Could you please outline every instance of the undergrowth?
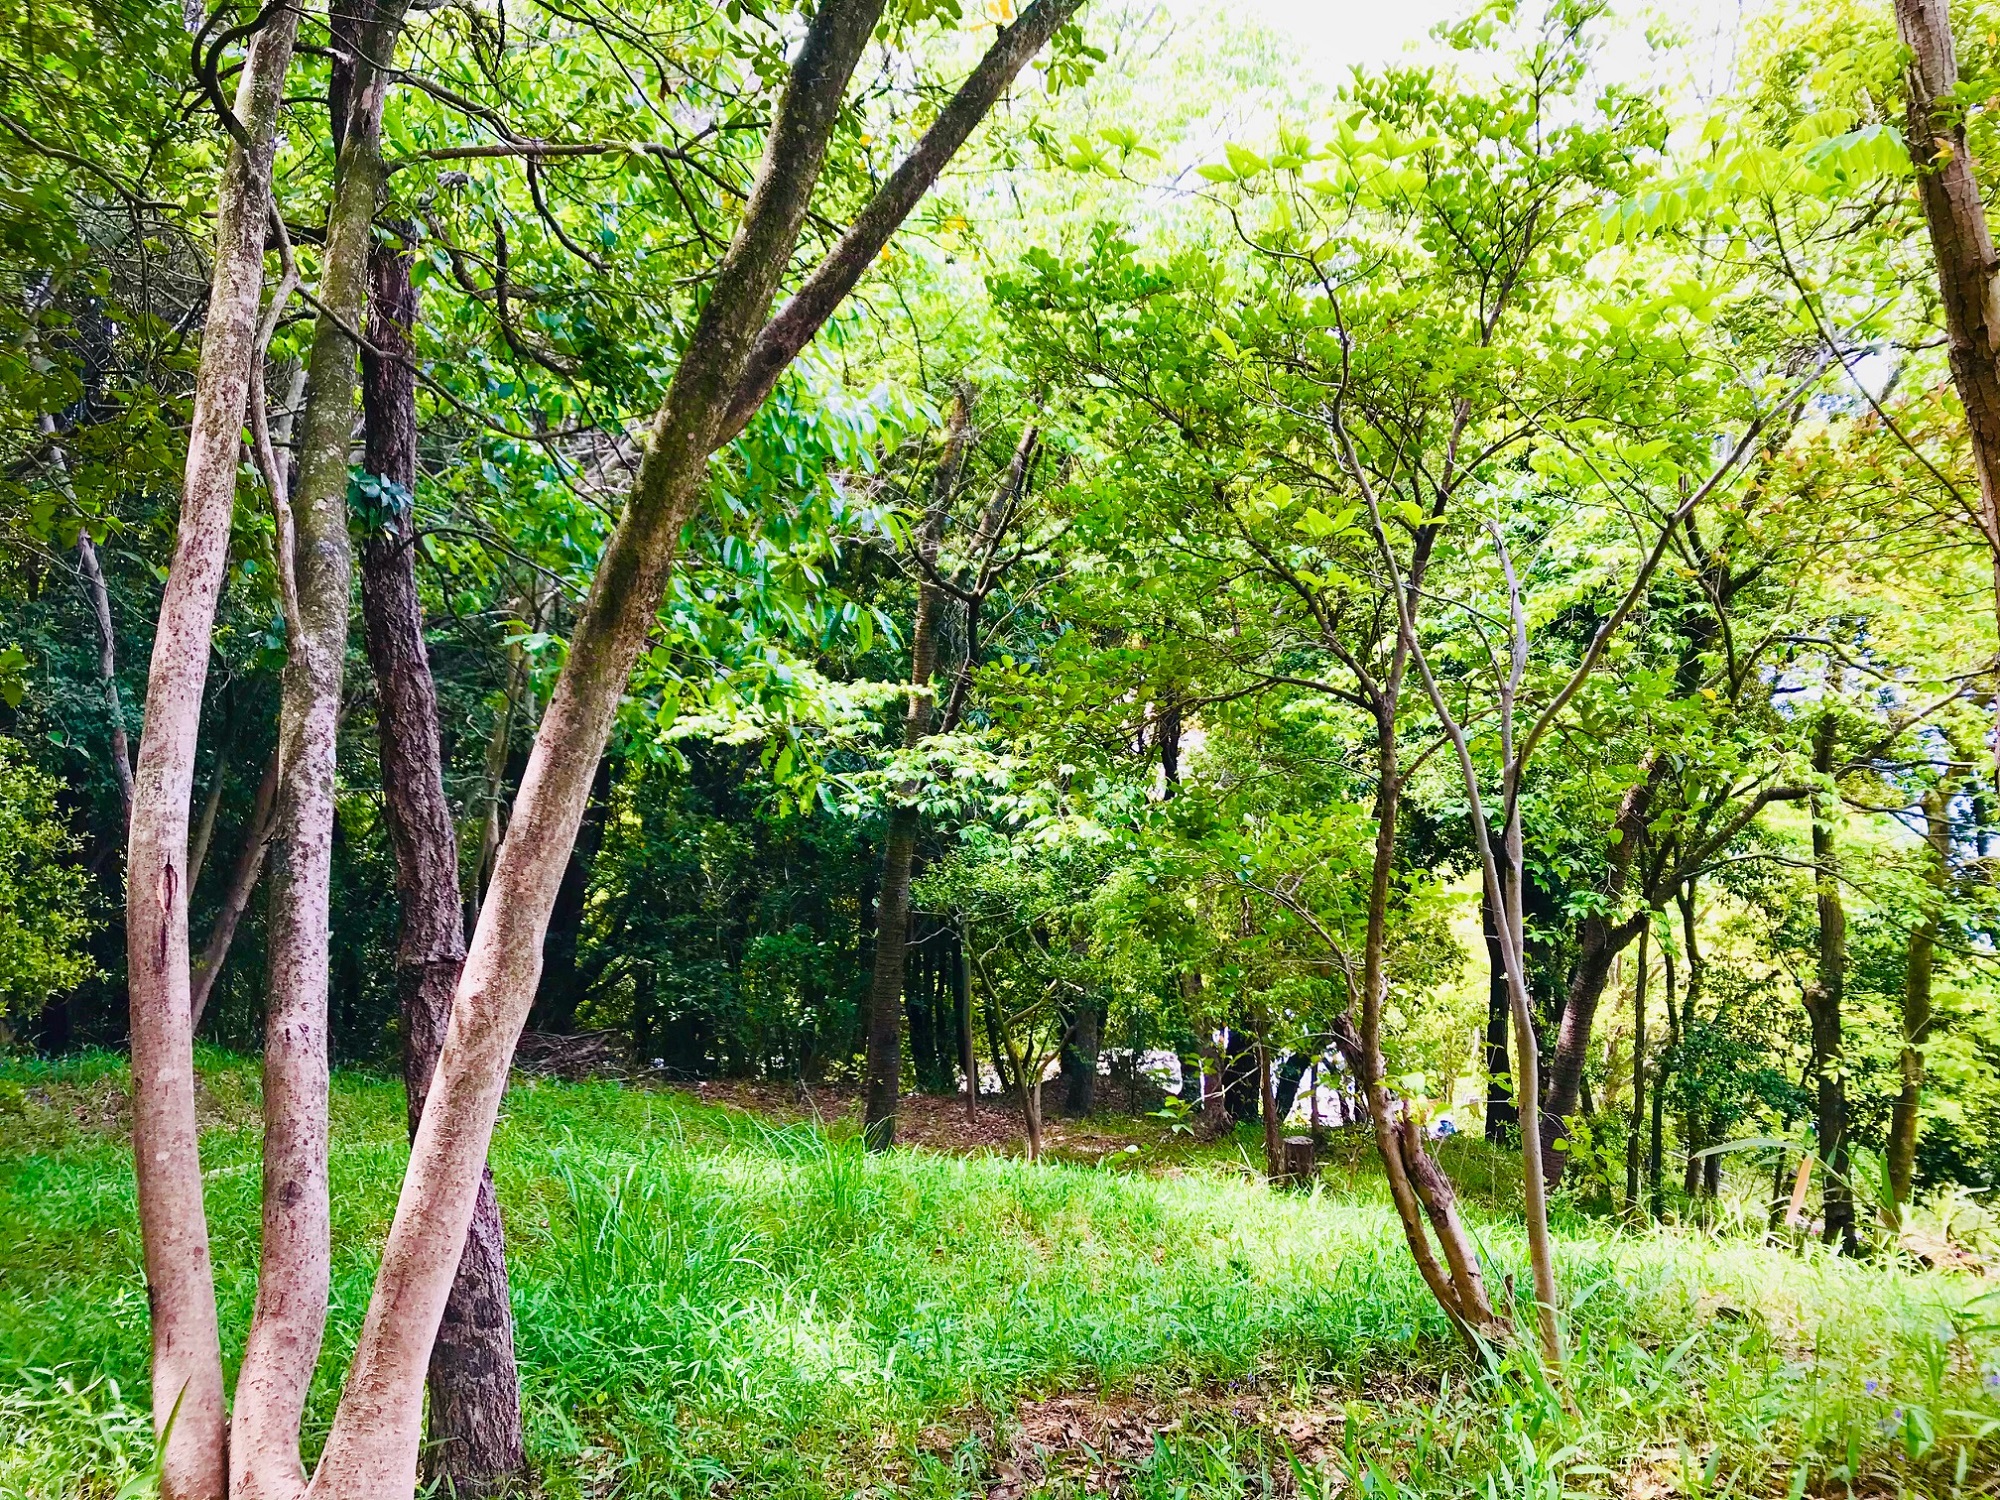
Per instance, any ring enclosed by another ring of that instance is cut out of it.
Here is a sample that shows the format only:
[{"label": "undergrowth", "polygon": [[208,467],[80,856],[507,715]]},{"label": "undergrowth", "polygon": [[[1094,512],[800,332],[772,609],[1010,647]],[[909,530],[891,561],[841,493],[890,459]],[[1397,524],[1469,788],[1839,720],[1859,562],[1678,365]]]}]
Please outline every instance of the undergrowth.
[{"label": "undergrowth", "polygon": [[[872,1158],[842,1128],[780,1127],[655,1091],[540,1083],[511,1090],[492,1154],[507,1225],[529,1441],[538,1491],[551,1497],[751,1495],[786,1500],[896,1491],[943,1500],[987,1494],[1022,1399],[1076,1391],[1171,1412],[1141,1460],[1102,1467],[1095,1484],[1148,1500],[1360,1492],[1416,1496],[1975,1494],[2000,1483],[2000,1303],[1977,1282],[1676,1231],[1635,1234],[1571,1214],[1558,1239],[1569,1362],[1559,1383],[1514,1351],[1465,1356],[1417,1279],[1378,1184],[1349,1156],[1312,1195],[1273,1193],[1217,1157],[1150,1172],[1144,1151],[1090,1167],[900,1152]],[[145,1492],[152,1445],[146,1413],[146,1308],[118,1059],[98,1055],[56,1064],[0,1063],[0,1495],[104,1497]],[[334,1078],[334,1309],[307,1429],[309,1451],[324,1437],[405,1160],[400,1088],[378,1077],[344,1072]],[[259,1142],[254,1064],[205,1052],[202,1099],[208,1202],[226,1346],[240,1345],[254,1290]],[[1472,1211],[1497,1288],[1527,1283],[1519,1226],[1475,1201]],[[1327,1441],[1306,1452],[1273,1413],[1314,1412]],[[1052,1465],[1040,1487],[1059,1493],[1084,1484]]]}]

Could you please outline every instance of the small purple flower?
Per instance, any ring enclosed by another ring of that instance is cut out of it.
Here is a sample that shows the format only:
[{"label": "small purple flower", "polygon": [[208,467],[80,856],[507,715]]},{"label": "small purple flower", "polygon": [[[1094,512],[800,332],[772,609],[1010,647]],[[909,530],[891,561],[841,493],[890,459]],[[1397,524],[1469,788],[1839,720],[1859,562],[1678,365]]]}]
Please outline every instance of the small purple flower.
[{"label": "small purple flower", "polygon": [[1879,1391],[1879,1382],[1875,1379],[1871,1378],[1865,1381],[1864,1388],[1866,1393],[1870,1395],[1876,1395]]},{"label": "small purple flower", "polygon": [[1985,1380],[1986,1386],[1990,1389],[2000,1389],[2000,1370],[1987,1373]]}]

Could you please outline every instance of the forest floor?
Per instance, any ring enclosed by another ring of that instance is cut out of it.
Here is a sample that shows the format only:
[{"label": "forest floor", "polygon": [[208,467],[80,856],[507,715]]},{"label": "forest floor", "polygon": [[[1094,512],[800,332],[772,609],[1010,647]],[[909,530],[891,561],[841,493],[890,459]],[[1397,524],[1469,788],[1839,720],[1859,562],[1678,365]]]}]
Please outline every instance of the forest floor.
[{"label": "forest floor", "polygon": [[[535,1494],[565,1498],[998,1500],[1103,1495],[1143,1500],[1329,1500],[1337,1494],[1621,1497],[1994,1494],[2000,1487],[2000,1301],[1978,1280],[1673,1229],[1634,1234],[1559,1203],[1558,1232],[1568,1363],[1558,1382],[1521,1354],[1465,1355],[1421,1286],[1364,1152],[1342,1143],[1314,1192],[1274,1192],[1243,1170],[1251,1139],[1197,1144],[1150,1117],[1063,1127],[1062,1159],[1035,1167],[1010,1155],[1019,1131],[991,1101],[969,1137],[958,1100],[912,1101],[906,1135],[920,1147],[871,1158],[857,1147],[849,1100],[726,1086],[670,1088],[523,1078],[510,1090],[492,1155],[505,1213]],[[0,1496],[109,1498],[143,1492],[151,1444],[146,1408],[146,1301],[134,1214],[124,1062],[101,1054],[54,1063],[0,1062]],[[399,1086],[377,1075],[334,1075],[334,1307],[307,1430],[310,1452],[329,1423],[405,1158]],[[259,1139],[255,1063],[204,1051],[201,1096],[208,1203],[226,1345],[241,1341],[254,1291]],[[1483,1181],[1468,1210],[1500,1288],[1526,1279],[1504,1158],[1454,1142],[1453,1171]]]}]

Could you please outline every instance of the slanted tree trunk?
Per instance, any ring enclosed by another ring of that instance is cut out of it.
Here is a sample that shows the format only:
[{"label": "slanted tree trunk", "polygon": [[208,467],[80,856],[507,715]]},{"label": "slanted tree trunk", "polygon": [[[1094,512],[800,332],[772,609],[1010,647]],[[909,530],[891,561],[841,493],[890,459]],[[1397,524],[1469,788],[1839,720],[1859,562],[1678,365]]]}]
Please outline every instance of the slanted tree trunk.
[{"label": "slanted tree trunk", "polygon": [[590,882],[611,802],[610,757],[601,757],[592,782],[589,804],[559,887],[544,948],[544,966],[529,1024],[536,1028],[561,1034],[574,1030],[577,1011],[586,994],[590,977],[577,961]]},{"label": "slanted tree trunk", "polygon": [[199,1027],[244,911],[257,884],[265,860],[272,831],[278,783],[280,751],[274,747],[258,787],[242,847],[204,949],[191,974],[190,1034]]},{"label": "slanted tree trunk", "polygon": [[[1818,1153],[1828,1168],[1823,1180],[1823,1238],[1847,1254],[1858,1254],[1853,1202],[1849,1182],[1849,1151],[1842,1033],[1846,946],[1845,912],[1840,895],[1834,824],[1838,804],[1835,794],[1824,791],[1815,798],[1812,833],[1818,925],[1816,973],[1804,996],[1811,1027],[1813,1069],[1816,1085]],[[1837,729],[1831,715],[1825,715],[1815,731],[1814,770],[1830,777]]]},{"label": "slanted tree trunk", "polygon": [[114,782],[120,797],[122,815],[129,826],[133,803],[133,777],[125,715],[116,677],[116,640],[107,585],[94,544],[87,529],[78,531],[77,550],[80,568],[99,636],[99,680],[106,707],[108,739]]},{"label": "slanted tree trunk", "polygon": [[[917,788],[905,785],[887,819],[870,997],[864,1134],[870,1150],[886,1150],[894,1141],[902,1059],[903,996],[909,912],[909,890],[920,816],[912,800]],[[906,713],[903,741],[906,748],[913,748],[930,734],[933,704],[930,686],[936,663],[936,622],[942,594],[932,578],[948,508],[954,494],[970,434],[971,392],[962,386],[958,389],[928,508],[917,537],[919,575],[912,638],[911,690]]]},{"label": "slanted tree trunk", "polygon": [[1567,1133],[1567,1120],[1577,1112],[1583,1099],[1585,1066],[1594,1019],[1618,955],[1637,937],[1651,917],[1643,910],[1620,921],[1604,913],[1615,912],[1625,893],[1633,861],[1645,833],[1654,787],[1665,763],[1649,752],[1641,767],[1641,777],[1624,795],[1614,825],[1614,839],[1608,847],[1605,912],[1593,910],[1580,923],[1579,953],[1564,997],[1556,1044],[1549,1068],[1546,1098],[1543,1102],[1543,1171],[1551,1185],[1560,1181],[1568,1154],[1553,1148]]},{"label": "slanted tree trunk", "polygon": [[218,194],[215,248],[175,548],[155,633],[129,829],[126,922],[132,1058],[134,1161],[153,1339],[151,1370],[155,1435],[161,1439],[160,1486],[165,1500],[221,1500],[228,1488],[227,1419],[197,1133],[189,994],[186,856],[194,761],[215,607],[226,567],[245,400],[256,341],[275,124],[295,38],[298,10],[286,6],[273,13],[248,44],[233,108],[243,134],[226,152]]},{"label": "slanted tree trunk", "polygon": [[[464,954],[457,841],[444,785],[436,690],[428,659],[414,561],[415,517],[400,508],[363,543],[361,593],[366,645],[376,684],[381,776],[401,910],[397,973],[409,1131],[414,1136],[437,1060]],[[461,1497],[494,1493],[510,1485],[525,1463],[503,1230],[489,1169],[482,1176],[471,1226],[429,1364],[429,1448],[433,1472]],[[363,353],[363,388],[367,471],[409,497],[417,480],[417,425],[412,337],[418,311],[407,249],[378,240],[371,254],[370,342],[380,354]]]},{"label": "slanted tree trunk", "polygon": [[1077,7],[1077,0],[1036,0],[997,35],[980,63],[816,271],[767,325],[766,313],[792,255],[852,73],[881,15],[881,0],[823,0],[798,46],[774,110],[766,151],[731,244],[708,287],[644,449],[627,508],[608,543],[535,744],[453,1002],[448,1030],[342,1398],[312,1489],[315,1500],[373,1500],[412,1493],[415,1481],[425,1367],[455,1274],[515,1043],[532,1001],[548,917],[628,675],[655,621],[680,533],[706,481],[710,456],[760,407],[776,379],[845,297],[1004,88]]},{"label": "slanted tree trunk", "polygon": [[1894,1210],[1899,1220],[1910,1199],[1925,1072],[1924,1049],[1932,1019],[1932,979],[1944,891],[1950,875],[1951,833],[1949,815],[1952,782],[1948,780],[1928,791],[1923,798],[1927,852],[1925,878],[1930,894],[1920,920],[1912,926],[1907,939],[1905,979],[1902,1010],[1901,1092],[1893,1108],[1887,1155]]},{"label": "slanted tree trunk", "polygon": [[335,185],[323,253],[305,407],[299,425],[299,483],[290,503],[292,592],[279,722],[280,775],[272,840],[264,1059],[263,1228],[256,1304],[236,1388],[230,1439],[231,1497],[293,1497],[305,1489],[298,1431],[323,1337],[330,1284],[330,1204],[328,1194],[328,971],[336,758],[353,568],[348,525],[348,447],[355,417],[356,339],[367,302],[372,224],[385,173],[378,147],[382,110],[402,18],[402,0],[374,0],[364,13],[345,19],[334,99],[345,93],[346,112],[335,120]]},{"label": "slanted tree trunk", "polygon": [[[1932,247],[1946,325],[1949,363],[1966,418],[1979,489],[1974,521],[1981,529],[1991,554],[1996,609],[2000,607],[2000,303],[1994,297],[1995,250],[1965,126],[1966,105],[1955,96],[1960,81],[1947,0],[1895,0],[1897,31],[1911,54],[1905,72],[1908,111],[1905,133]],[[2000,737],[1993,739],[1995,776],[2000,778]]]}]

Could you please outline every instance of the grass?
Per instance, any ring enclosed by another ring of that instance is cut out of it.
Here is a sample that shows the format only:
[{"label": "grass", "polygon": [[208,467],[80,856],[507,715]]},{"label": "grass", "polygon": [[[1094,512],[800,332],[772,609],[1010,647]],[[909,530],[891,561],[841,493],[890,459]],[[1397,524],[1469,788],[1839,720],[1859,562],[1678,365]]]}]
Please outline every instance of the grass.
[{"label": "grass", "polygon": [[[892,1491],[944,1500],[1031,1489],[1070,1495],[1094,1484],[1147,1500],[1364,1491],[1417,1496],[1974,1494],[2000,1485],[2000,1340],[1980,1283],[1673,1231],[1633,1235],[1573,1214],[1559,1236],[1570,1362],[1560,1387],[1513,1355],[1463,1356],[1416,1278],[1378,1184],[1353,1155],[1312,1195],[1271,1193],[1216,1155],[1149,1172],[1147,1151],[1096,1167],[900,1152],[869,1158],[841,1128],[779,1127],[663,1092],[541,1083],[511,1090],[492,1157],[507,1220],[529,1443],[539,1491],[551,1497],[735,1495],[804,1500]],[[56,1064],[0,1063],[0,1496],[114,1496],[146,1482],[146,1313],[118,1059],[95,1055]],[[317,1449],[358,1327],[405,1156],[399,1086],[346,1072],[334,1078],[334,1307],[306,1439]],[[258,1137],[254,1064],[203,1054],[204,1158],[226,1347],[240,1345],[254,1291]],[[1038,1434],[1026,1400],[1068,1394],[1100,1413],[1142,1412],[1137,1440]],[[1526,1267],[1517,1225],[1474,1203],[1496,1286]]]}]

